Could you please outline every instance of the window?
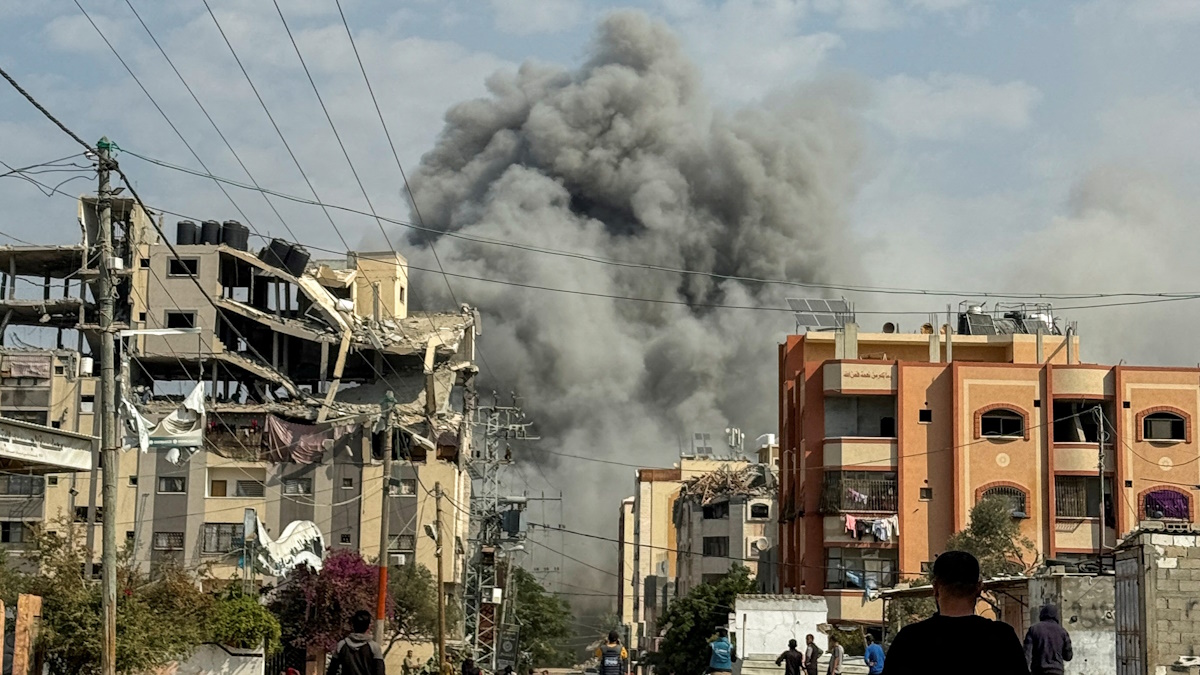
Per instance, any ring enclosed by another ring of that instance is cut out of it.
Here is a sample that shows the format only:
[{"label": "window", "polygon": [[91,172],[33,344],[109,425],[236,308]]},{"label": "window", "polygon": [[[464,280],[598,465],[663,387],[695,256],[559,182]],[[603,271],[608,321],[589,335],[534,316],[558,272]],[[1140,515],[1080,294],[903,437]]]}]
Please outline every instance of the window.
[{"label": "window", "polygon": [[982,413],[980,420],[980,435],[987,437],[1024,437],[1024,416],[1012,410],[998,409]]},{"label": "window", "polygon": [[235,496],[243,498],[260,498],[264,496],[265,490],[264,482],[253,480],[240,480],[236,482]]},{"label": "window", "polygon": [[210,483],[209,497],[227,497],[227,482],[224,480],[212,480]]},{"label": "window", "polygon": [[82,395],[80,405],[80,413],[93,413],[94,411],[95,395]]},{"label": "window", "polygon": [[933,416],[932,415],[932,410],[928,408],[924,408],[919,410],[919,417],[918,419],[919,423],[927,424],[932,423]]},{"label": "window", "polygon": [[215,554],[228,553],[243,546],[244,536],[244,526],[240,523],[204,523],[203,528],[203,539],[202,552],[208,554]]},{"label": "window", "polygon": [[62,375],[66,372],[64,366],[60,365],[55,365],[54,370],[55,375]]},{"label": "window", "polygon": [[342,478],[342,489],[353,489],[354,485],[354,478]]},{"label": "window", "polygon": [[920,562],[920,570],[922,574],[927,574],[931,573],[933,562]]},{"label": "window", "polygon": [[150,258],[141,258],[139,261],[139,265],[141,269],[148,269],[150,266]]},{"label": "window", "polygon": [[125,538],[127,542],[134,542],[136,535],[136,531],[126,531]]},{"label": "window", "polygon": [[[1055,516],[1062,518],[1100,518],[1100,485],[1098,476],[1055,476]],[[1105,484],[1104,506],[1106,523],[1110,526],[1116,524],[1111,499],[1111,481],[1106,477]]]},{"label": "window", "polygon": [[729,537],[703,537],[703,556],[708,557],[729,557]]},{"label": "window", "polygon": [[1028,518],[1026,508],[1026,493],[1022,490],[1016,487],[1010,486],[996,486],[983,491],[980,497],[980,501],[988,499],[999,499],[1007,502],[1011,513],[1014,518]]},{"label": "window", "polygon": [[752,504],[750,508],[750,517],[754,519],[768,519],[770,516],[770,508],[768,504]]},{"label": "window", "polygon": [[184,547],[184,533],[180,532],[154,532],[153,549],[159,551],[182,551]]},{"label": "window", "polygon": [[[74,522],[83,523],[88,522],[88,506],[75,506]],[[103,508],[98,505],[95,509],[95,522],[98,523],[102,522],[103,516]]]},{"label": "window", "polygon": [[158,480],[158,493],[186,493],[186,478],[182,477],[160,477]]},{"label": "window", "polygon": [[867,549],[829,548],[826,552],[826,588],[835,589],[868,589],[889,588],[897,583],[898,549]]},{"label": "window", "polygon": [[919,500],[924,501],[931,501],[933,498],[933,489],[928,487],[919,488]]},{"label": "window", "polygon": [[168,276],[194,276],[198,274],[199,260],[194,258],[189,258],[185,259],[172,259],[168,261]]},{"label": "window", "polygon": [[32,541],[32,532],[30,527],[26,523],[19,521],[4,521],[0,523],[0,543],[5,543],[18,544]]},{"label": "window", "polygon": [[727,501],[718,503],[706,505],[702,507],[703,515],[703,519],[707,520],[718,519],[727,519],[729,516],[729,504]]},{"label": "window", "polygon": [[415,479],[400,479],[398,487],[398,494],[407,496],[416,494],[416,489],[417,483]]},{"label": "window", "polygon": [[1186,424],[1185,419],[1172,413],[1159,412],[1147,415],[1143,419],[1143,436],[1145,440],[1180,441],[1186,441]]},{"label": "window", "polygon": [[410,552],[415,550],[415,539],[414,535],[408,534],[402,534],[398,535],[391,535],[389,538],[389,551],[393,551]]},{"label": "window", "polygon": [[189,311],[165,311],[165,328],[194,328],[196,313]]},{"label": "window", "polygon": [[138,484],[138,476],[128,476],[128,485],[135,488]]},{"label": "window", "polygon": [[340,534],[340,544],[352,544],[352,534]]},{"label": "window", "polygon": [[1166,519],[1191,521],[1189,496],[1183,493],[1165,489],[1150,491],[1144,495],[1142,506],[1145,519]]},{"label": "window", "polygon": [[291,479],[285,479],[283,483],[283,493],[286,495],[312,495],[312,478],[293,478]]},{"label": "window", "polygon": [[58,476],[48,476],[46,479],[48,486],[58,486]]},{"label": "window", "polygon": [[29,475],[0,475],[0,495],[29,496],[43,495],[45,483],[42,477]]}]

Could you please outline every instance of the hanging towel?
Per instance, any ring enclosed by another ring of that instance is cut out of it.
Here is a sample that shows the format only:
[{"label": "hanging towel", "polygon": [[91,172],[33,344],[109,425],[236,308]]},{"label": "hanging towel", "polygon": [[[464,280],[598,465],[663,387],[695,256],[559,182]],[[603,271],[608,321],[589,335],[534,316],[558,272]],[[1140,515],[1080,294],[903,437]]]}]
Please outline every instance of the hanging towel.
[{"label": "hanging towel", "polygon": [[898,539],[900,535],[898,520],[898,516],[891,516],[886,519],[888,523],[892,536]]},{"label": "hanging towel", "polygon": [[844,516],[845,522],[845,529],[852,535],[850,536],[855,536],[856,532],[856,525],[857,519],[851,515],[847,514]]}]

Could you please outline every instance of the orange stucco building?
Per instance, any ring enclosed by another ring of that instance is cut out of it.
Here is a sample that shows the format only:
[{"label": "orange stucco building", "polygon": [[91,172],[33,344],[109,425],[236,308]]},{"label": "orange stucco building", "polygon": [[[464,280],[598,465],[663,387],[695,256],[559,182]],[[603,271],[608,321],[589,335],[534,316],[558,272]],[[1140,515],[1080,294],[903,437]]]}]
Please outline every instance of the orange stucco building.
[{"label": "orange stucco building", "polygon": [[[1107,547],[1147,517],[1194,522],[1200,462],[1192,421],[1200,410],[1200,369],[1094,365],[1079,362],[1078,336],[1024,334],[988,335],[952,334],[949,346],[943,334],[860,333],[852,323],[843,330],[789,336],[779,351],[781,468],[780,579],[782,589],[827,596],[830,620],[881,622],[881,601],[868,599],[863,586],[884,588],[917,577],[943,549],[948,536],[966,526],[972,506],[986,495],[1010,499],[1014,516],[1042,556],[1069,562],[1096,555],[1102,521]],[[1104,498],[1099,475],[1102,435],[1105,461]]]}]

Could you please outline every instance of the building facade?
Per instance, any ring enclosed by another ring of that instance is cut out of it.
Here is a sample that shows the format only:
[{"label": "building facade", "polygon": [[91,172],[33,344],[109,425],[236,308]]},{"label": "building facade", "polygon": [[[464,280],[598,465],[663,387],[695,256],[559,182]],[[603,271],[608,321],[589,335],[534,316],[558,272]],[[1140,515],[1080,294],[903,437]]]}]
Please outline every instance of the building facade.
[{"label": "building facade", "polygon": [[1022,530],[1043,557],[1071,564],[1096,555],[1102,536],[1109,547],[1147,515],[1194,522],[1198,470],[1192,420],[1200,410],[1200,372],[1195,368],[1161,368],[1083,364],[1079,358],[1079,337],[1051,333],[966,334],[942,331],[921,334],[861,333],[851,323],[843,330],[790,336],[780,350],[781,538],[780,584],[785,590],[826,595],[831,620],[881,622],[881,604],[863,591],[918,577],[939,553],[950,535],[966,527],[972,506],[991,495],[1008,499]]},{"label": "building facade", "polygon": [[[407,262],[397,253],[350,252],[344,259],[312,261],[303,247],[276,239],[258,254],[249,252],[244,228],[235,222],[180,223],[173,253],[154,228],[152,218],[129,199],[112,198],[117,247],[116,327],[125,332],[117,343],[124,422],[139,417],[151,428],[142,448],[136,435],[118,459],[117,534],[145,570],[167,560],[209,569],[216,580],[238,580],[246,574],[247,509],[258,522],[255,556],[270,543],[311,549],[311,522],[324,540],[324,549],[352,548],[373,559],[379,549],[382,508],[390,509],[388,557],[395,564],[420,564],[435,570],[434,546],[424,529],[435,522],[434,487],[439,484],[445,496],[440,530],[454,545],[445,547],[443,598],[457,603],[463,574],[471,484],[465,465],[470,454],[476,324],[474,311],[465,306],[446,312],[410,312]],[[99,436],[97,320],[92,305],[98,223],[95,197],[82,197],[78,209],[84,236],[79,246],[0,246],[0,415],[67,431]],[[35,525],[51,531],[77,527],[98,550],[100,513],[97,470],[90,472],[8,476],[0,481],[0,546],[16,553],[27,546]],[[159,421],[179,410],[182,398],[201,385],[204,410],[194,445],[156,435]],[[37,330],[53,348],[32,349],[3,346],[15,327]],[[389,445],[394,455],[393,475],[385,481],[381,459]],[[267,581],[282,568],[255,564],[258,580]]]}]

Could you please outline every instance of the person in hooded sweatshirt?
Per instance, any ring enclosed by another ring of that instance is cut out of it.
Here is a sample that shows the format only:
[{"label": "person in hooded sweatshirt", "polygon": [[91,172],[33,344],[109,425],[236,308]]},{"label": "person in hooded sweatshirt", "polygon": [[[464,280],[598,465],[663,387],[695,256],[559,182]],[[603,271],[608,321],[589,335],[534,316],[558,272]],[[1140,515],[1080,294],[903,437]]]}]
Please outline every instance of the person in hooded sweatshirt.
[{"label": "person in hooded sweatshirt", "polygon": [[385,665],[382,651],[368,633],[372,624],[372,615],[364,610],[360,610],[352,616],[350,623],[352,631],[347,637],[338,643],[325,675],[385,675]]},{"label": "person in hooded sweatshirt", "polygon": [[1069,633],[1061,626],[1059,610],[1055,604],[1047,603],[1040,610],[1039,621],[1028,629],[1024,642],[1025,653],[1032,675],[1063,675],[1065,662],[1073,659],[1073,651]]}]

